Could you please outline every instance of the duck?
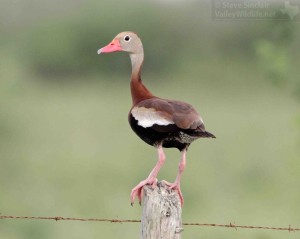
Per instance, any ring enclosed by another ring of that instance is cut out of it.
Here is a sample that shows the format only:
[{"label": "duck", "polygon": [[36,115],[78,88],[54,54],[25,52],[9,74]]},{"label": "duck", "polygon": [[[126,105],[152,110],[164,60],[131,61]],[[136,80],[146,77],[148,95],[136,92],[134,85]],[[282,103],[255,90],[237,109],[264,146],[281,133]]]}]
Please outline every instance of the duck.
[{"label": "duck", "polygon": [[142,200],[142,188],[146,185],[156,186],[158,181],[157,177],[159,172],[166,160],[166,156],[164,152],[164,148],[177,148],[181,154],[177,175],[175,180],[172,184],[164,180],[163,181],[171,190],[175,190],[179,195],[181,206],[184,206],[184,200],[180,185],[182,175],[186,165],[186,156],[189,146],[196,140],[200,138],[216,138],[214,134],[207,132],[202,118],[192,105],[182,101],[165,99],[154,95],[144,84],[141,77],[141,73],[144,60],[144,53],[142,41],[137,34],[131,31],[124,31],[115,36],[111,42],[97,51],[98,54],[117,52],[127,52],[130,58],[132,68],[130,85],[132,105],[128,115],[128,120],[131,128],[139,138],[149,145],[153,146],[157,149],[158,158],[157,162],[147,178],[138,183],[131,191],[130,200],[132,206],[137,196],[140,205]]}]

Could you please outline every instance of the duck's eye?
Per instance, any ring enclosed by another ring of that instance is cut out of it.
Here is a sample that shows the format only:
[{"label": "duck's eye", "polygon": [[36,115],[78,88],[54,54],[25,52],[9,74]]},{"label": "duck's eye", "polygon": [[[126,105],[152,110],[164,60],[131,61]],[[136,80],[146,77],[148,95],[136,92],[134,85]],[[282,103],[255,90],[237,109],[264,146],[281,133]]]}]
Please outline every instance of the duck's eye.
[{"label": "duck's eye", "polygon": [[124,37],[124,40],[128,42],[130,39],[130,35],[129,37],[128,35]]}]

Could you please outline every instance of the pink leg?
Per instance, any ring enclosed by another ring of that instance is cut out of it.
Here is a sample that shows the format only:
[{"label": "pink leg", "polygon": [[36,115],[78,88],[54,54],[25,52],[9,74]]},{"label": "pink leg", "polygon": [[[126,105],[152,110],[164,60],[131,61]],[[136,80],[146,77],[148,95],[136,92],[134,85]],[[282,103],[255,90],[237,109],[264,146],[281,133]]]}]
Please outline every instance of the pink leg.
[{"label": "pink leg", "polygon": [[152,185],[153,187],[156,185],[157,181],[157,177],[158,173],[165,161],[165,155],[163,151],[162,145],[160,145],[157,147],[158,153],[158,159],[157,163],[146,179],[140,182],[137,186],[132,189],[131,194],[131,205],[133,205],[135,197],[138,196],[139,203],[141,204],[142,194],[142,187],[148,184]]},{"label": "pink leg", "polygon": [[179,195],[181,202],[182,207],[184,203],[184,201],[183,196],[180,187],[180,183],[181,177],[186,165],[186,150],[185,148],[182,152],[182,156],[179,164],[179,168],[178,173],[176,179],[174,183],[169,183],[165,181],[162,182],[166,183],[170,188],[171,189],[173,189],[177,191]]}]

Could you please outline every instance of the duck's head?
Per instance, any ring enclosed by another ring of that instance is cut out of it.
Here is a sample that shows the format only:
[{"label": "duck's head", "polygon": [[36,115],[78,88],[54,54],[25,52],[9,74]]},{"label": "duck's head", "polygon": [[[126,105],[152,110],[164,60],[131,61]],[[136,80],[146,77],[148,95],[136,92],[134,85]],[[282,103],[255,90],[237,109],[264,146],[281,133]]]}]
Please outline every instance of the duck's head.
[{"label": "duck's head", "polygon": [[102,48],[97,51],[98,54],[122,51],[127,52],[130,54],[138,54],[143,53],[143,48],[142,43],[139,37],[134,32],[126,31],[127,32],[122,32],[117,35],[109,44]]}]

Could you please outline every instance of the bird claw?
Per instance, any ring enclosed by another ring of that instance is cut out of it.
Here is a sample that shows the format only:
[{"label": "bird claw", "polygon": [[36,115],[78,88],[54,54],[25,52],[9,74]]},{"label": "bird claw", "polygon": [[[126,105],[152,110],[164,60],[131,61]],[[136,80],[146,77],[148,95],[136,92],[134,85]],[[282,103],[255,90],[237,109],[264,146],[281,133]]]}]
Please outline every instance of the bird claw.
[{"label": "bird claw", "polygon": [[[157,178],[147,178],[139,183],[137,186],[132,189],[131,194],[131,206],[133,206],[136,196],[138,197],[138,201],[141,207],[142,197],[142,191],[144,186],[147,185],[151,185],[152,188],[155,188],[157,184]],[[180,199],[181,205],[183,208],[184,202],[183,195],[180,188],[180,183],[175,183],[177,182],[172,183],[162,180],[162,183],[166,184],[169,188],[169,189],[173,190],[177,192]]]},{"label": "bird claw", "polygon": [[156,186],[157,180],[156,178],[148,178],[140,182],[137,186],[132,189],[131,194],[131,206],[133,206],[136,195],[138,198],[139,203],[141,206],[142,198],[142,191],[144,186],[147,185],[151,185],[153,189]]},{"label": "bird claw", "polygon": [[153,184],[152,185],[152,189],[153,189],[157,186],[157,182],[158,182],[157,178],[155,178]]},{"label": "bird claw", "polygon": [[184,204],[184,200],[183,195],[180,188],[180,183],[175,183],[177,182],[171,183],[164,180],[161,181],[166,184],[169,188],[169,189],[173,190],[177,192],[180,199],[181,204],[182,208]]}]

